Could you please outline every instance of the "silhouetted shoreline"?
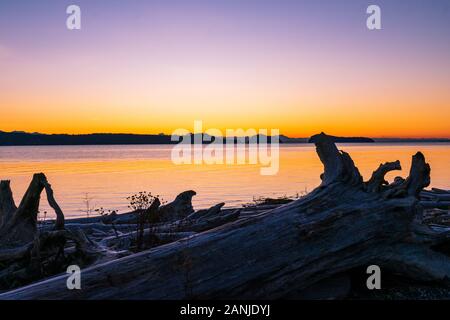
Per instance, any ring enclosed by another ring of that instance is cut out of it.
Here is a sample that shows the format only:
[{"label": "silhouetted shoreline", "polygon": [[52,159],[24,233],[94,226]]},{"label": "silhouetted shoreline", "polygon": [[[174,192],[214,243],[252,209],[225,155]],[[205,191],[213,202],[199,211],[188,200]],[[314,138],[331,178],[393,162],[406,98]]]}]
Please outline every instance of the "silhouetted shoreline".
[{"label": "silhouetted shoreline", "polygon": [[[11,132],[6,132],[0,131],[0,146],[21,146],[44,145],[116,145],[139,144],[177,144],[182,140],[180,136],[179,141],[172,141],[171,136],[163,134],[154,135],[150,134],[117,134],[105,133],[83,134],[74,135],[68,134],[52,134],[30,133],[17,131]],[[248,143],[252,141],[271,143],[272,137],[268,136],[259,135],[257,136],[241,138],[232,137],[225,139],[224,137],[224,142],[237,143]],[[335,142],[348,143],[373,143],[374,139],[363,137],[335,137]],[[279,137],[279,143],[283,144],[290,143],[311,143],[309,138],[292,138],[281,135]],[[192,142],[201,140],[203,144],[208,144],[215,139],[207,135],[198,136],[190,134]]]},{"label": "silhouetted shoreline", "polygon": [[[105,133],[83,134],[72,135],[70,134],[48,134],[20,132],[22,131],[6,132],[0,131],[0,146],[66,145],[126,145],[139,144],[143,145],[148,144],[177,144],[182,140],[176,141],[172,141],[171,136],[163,134],[153,135],[155,134],[121,134]],[[380,138],[374,139],[366,137],[339,137],[335,136],[334,139],[336,143],[372,143],[376,142],[399,143],[444,142],[450,142],[450,139],[444,138]],[[233,137],[224,139],[224,142],[237,143],[248,143],[251,141],[264,142],[271,143],[272,137],[268,136],[258,135],[258,136],[239,138]],[[279,144],[308,143],[314,143],[310,138],[293,138],[282,135],[279,135]],[[200,141],[204,144],[208,144],[215,139],[205,134],[199,135],[196,140]],[[195,135],[191,135],[191,139],[193,143]]]}]

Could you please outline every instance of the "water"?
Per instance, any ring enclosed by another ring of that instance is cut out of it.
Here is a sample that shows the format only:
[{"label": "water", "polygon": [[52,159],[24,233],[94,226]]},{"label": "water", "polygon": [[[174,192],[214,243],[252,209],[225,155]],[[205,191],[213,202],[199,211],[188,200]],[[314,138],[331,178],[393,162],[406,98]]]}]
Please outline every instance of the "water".
[{"label": "water", "polygon": [[[125,197],[140,191],[149,191],[170,202],[179,192],[192,189],[198,193],[193,202],[195,208],[204,208],[223,201],[229,207],[251,202],[255,197],[266,196],[273,197],[286,195],[290,196],[314,189],[320,182],[320,178],[323,168],[317,156],[313,145],[296,144],[280,146],[280,168],[278,174],[273,176],[260,176],[261,165],[174,165],[170,158],[172,146],[164,145],[82,146],[34,146],[0,147],[0,179],[10,179],[17,205],[30,182],[33,173],[44,172],[52,185],[58,202],[67,216],[86,216],[86,198],[90,199],[89,208],[115,209],[126,213],[128,202]],[[406,176],[410,166],[411,156],[418,151],[422,151],[431,165],[432,187],[450,189],[450,144],[442,143],[404,144],[365,144],[339,145],[340,148],[350,153],[364,178],[368,178],[381,162],[401,160],[404,171],[392,173],[387,177],[392,180],[397,175]],[[53,212],[48,208],[45,198],[41,203],[40,212],[49,211],[48,216],[52,218]]]}]

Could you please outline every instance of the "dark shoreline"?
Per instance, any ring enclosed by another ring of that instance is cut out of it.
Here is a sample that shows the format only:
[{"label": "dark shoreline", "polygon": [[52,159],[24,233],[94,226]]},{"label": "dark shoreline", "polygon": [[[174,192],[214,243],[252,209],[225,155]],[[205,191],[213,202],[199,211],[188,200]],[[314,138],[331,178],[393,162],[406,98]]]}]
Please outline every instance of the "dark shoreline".
[{"label": "dark shoreline", "polygon": [[[195,135],[191,134],[172,141],[172,136],[164,134],[120,134],[104,133],[82,134],[73,135],[71,134],[52,134],[30,133],[19,131],[8,132],[0,131],[0,146],[48,146],[52,145],[56,146],[71,145],[174,145],[186,140],[192,143],[199,141],[203,144],[209,144],[216,139],[206,134],[201,134]],[[342,137],[332,136],[335,143],[439,143],[449,143],[450,139],[446,138],[379,138],[357,137]],[[256,135],[258,136],[234,137],[224,138],[223,143],[247,144],[256,142],[271,143],[272,136]],[[315,143],[311,138],[291,138],[280,134],[277,141],[281,144],[302,144]]]}]

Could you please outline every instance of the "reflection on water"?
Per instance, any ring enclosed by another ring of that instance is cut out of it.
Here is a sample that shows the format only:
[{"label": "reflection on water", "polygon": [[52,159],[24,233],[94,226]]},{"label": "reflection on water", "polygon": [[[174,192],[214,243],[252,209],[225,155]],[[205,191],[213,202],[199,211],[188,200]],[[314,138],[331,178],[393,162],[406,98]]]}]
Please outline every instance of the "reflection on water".
[{"label": "reflection on water", "polygon": [[[311,190],[320,183],[320,175],[323,168],[312,145],[282,145],[280,149],[280,166],[278,174],[273,176],[260,176],[260,165],[174,165],[170,159],[172,146],[152,145],[126,146],[43,146],[21,147],[0,147],[0,179],[10,179],[17,204],[35,172],[45,172],[55,191],[55,195],[66,215],[77,216],[82,215],[85,207],[83,200],[87,194],[92,200],[90,205],[107,209],[119,209],[121,213],[127,211],[127,196],[136,192],[145,190],[162,196],[164,200],[170,201],[180,192],[191,189],[198,193],[193,202],[196,208],[206,207],[223,201],[228,206],[234,206],[252,201],[253,197],[292,195]],[[402,172],[391,173],[387,178],[392,179],[397,175],[407,175],[412,155],[418,151],[422,151],[431,165],[432,187],[450,188],[450,144],[355,144],[339,146],[350,154],[366,180],[381,162],[400,160],[404,168]],[[41,211],[48,210],[47,204],[42,200]]]}]

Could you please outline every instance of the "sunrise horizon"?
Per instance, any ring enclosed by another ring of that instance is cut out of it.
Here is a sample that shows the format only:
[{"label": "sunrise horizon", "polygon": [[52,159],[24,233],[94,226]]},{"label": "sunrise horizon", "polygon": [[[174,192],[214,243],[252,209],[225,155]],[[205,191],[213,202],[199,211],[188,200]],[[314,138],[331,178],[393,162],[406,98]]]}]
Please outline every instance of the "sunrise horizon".
[{"label": "sunrise horizon", "polygon": [[[415,136],[407,135],[404,136],[400,135],[370,135],[361,133],[355,134],[348,134],[344,132],[339,134],[334,133],[336,132],[319,129],[310,133],[300,134],[288,134],[280,130],[279,136],[283,136],[294,139],[302,139],[309,138],[314,135],[323,132],[331,136],[348,137],[363,137],[377,139],[399,139],[412,140],[429,139],[433,140],[446,139],[450,139],[450,135],[419,135]],[[108,131],[82,131],[78,132],[62,131],[53,131],[55,132],[47,131],[23,130],[19,129],[13,130],[5,130],[0,127],[0,132],[7,133],[21,133],[32,134],[55,135],[95,135],[100,134],[109,135],[107,134],[116,135],[163,135],[170,136],[177,130],[181,128],[176,128],[171,131],[156,131],[152,130],[146,131],[116,131],[112,130]],[[248,130],[254,130],[257,132],[260,130],[267,130],[268,132],[267,136],[275,136],[278,134],[270,134],[271,130],[279,130],[276,128],[265,128],[261,127],[260,129],[241,127],[225,128],[221,129],[215,128],[210,128],[206,127],[203,131],[204,134],[209,129],[216,129],[223,132],[222,136],[225,136],[226,129],[233,130],[242,129],[244,132]],[[181,129],[189,130],[188,126]],[[188,133],[193,134],[195,130],[192,130]]]}]

